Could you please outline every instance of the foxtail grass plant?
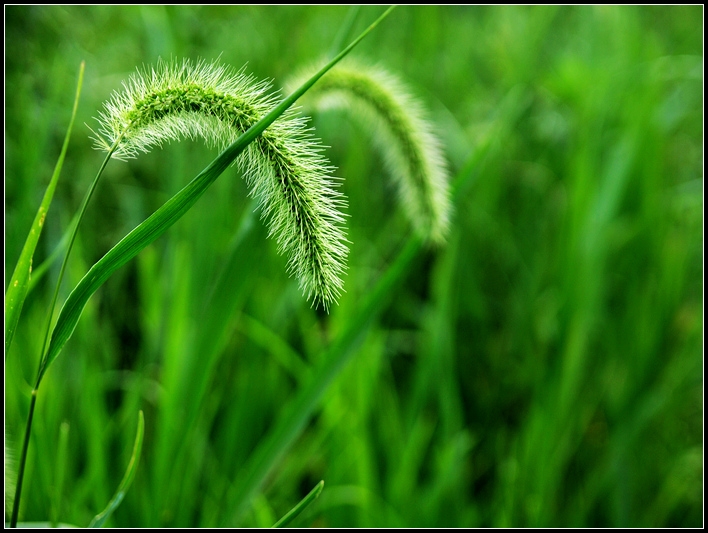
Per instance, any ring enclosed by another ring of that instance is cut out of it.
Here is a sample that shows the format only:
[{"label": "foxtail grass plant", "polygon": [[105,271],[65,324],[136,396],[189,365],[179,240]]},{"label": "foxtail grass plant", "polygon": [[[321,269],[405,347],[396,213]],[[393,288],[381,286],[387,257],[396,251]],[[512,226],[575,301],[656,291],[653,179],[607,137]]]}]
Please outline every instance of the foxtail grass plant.
[{"label": "foxtail grass plant", "polygon": [[[694,526],[702,524],[702,191],[703,42],[700,7],[543,8],[409,7],[395,10],[355,51],[360,72],[384,68],[424,105],[445,150],[454,213],[442,249],[412,222],[369,120],[342,96],[328,112],[317,94],[342,61],[298,99],[337,170],[326,175],[347,199],[345,225],[348,251],[341,295],[327,313],[285,273],[290,252],[279,254],[235,161],[178,222],[121,268],[89,299],[71,338],[48,367],[38,389],[19,512],[22,523],[69,524],[132,527],[262,527],[272,525],[322,479],[327,483],[321,494],[290,525],[335,527]],[[158,70],[158,57],[181,69],[184,57],[233,66],[281,88],[292,73],[329,50],[332,58],[385,8],[352,7],[15,6],[7,6],[6,271],[10,275],[31,227],[39,239],[35,253],[6,279],[8,316],[18,312],[24,276],[27,294],[6,360],[6,423],[11,470],[19,471],[24,432],[54,288],[84,193],[106,153],[91,149],[91,135],[112,142],[95,120],[109,96],[139,67],[142,76]],[[70,292],[103,254],[194,178],[219,152],[199,139],[171,143],[127,163],[110,159],[78,231],[49,330],[48,346],[61,308]],[[52,206],[32,223],[67,128],[81,55],[86,53],[86,81]],[[144,441],[136,474],[118,510],[106,518],[122,496],[140,409],[145,413]],[[58,330],[66,331],[68,306]]]},{"label": "foxtail grass plant", "polygon": [[[153,67],[141,69],[124,83],[123,90],[113,94],[98,117],[99,125],[94,133],[95,146],[107,155],[85,198],[71,232],[50,313],[31,402],[20,460],[11,524],[17,526],[23,476],[37,395],[41,380],[70,337],[90,296],[120,268],[182,217],[225,169],[235,162],[242,173],[268,227],[268,236],[276,240],[279,252],[287,255],[287,271],[297,279],[306,299],[328,311],[342,292],[347,251],[343,210],[346,204],[331,166],[323,156],[323,147],[306,127],[306,119],[290,109],[293,103],[310,90],[315,107],[347,107],[369,122],[399,190],[405,210],[420,238],[436,244],[443,242],[449,225],[450,201],[445,165],[438,141],[432,133],[418,103],[395,77],[380,68],[352,66],[335,70],[314,85],[390,12],[390,8],[349,46],[319,70],[305,77],[285,100],[272,92],[270,84],[215,61],[160,61]],[[109,159],[131,159],[167,142],[198,138],[221,150],[221,154],[192,181],[96,262],[67,298],[53,327],[51,319],[66,262],[85,210]],[[11,287],[20,287],[23,292],[9,292],[13,319],[5,337],[8,350],[30,279],[32,253],[39,233],[33,227],[29,247],[18,264]],[[131,461],[118,490],[104,511],[96,515],[91,526],[102,525],[121,502],[137,468],[144,430],[141,412]],[[66,142],[48,192],[53,193],[66,150]],[[294,516],[321,491],[322,483],[295,510]],[[42,227],[52,194],[38,215],[38,230]],[[307,416],[311,409],[311,400],[300,415]],[[328,384],[331,373],[320,385]],[[250,480],[258,484],[258,474]]]}]

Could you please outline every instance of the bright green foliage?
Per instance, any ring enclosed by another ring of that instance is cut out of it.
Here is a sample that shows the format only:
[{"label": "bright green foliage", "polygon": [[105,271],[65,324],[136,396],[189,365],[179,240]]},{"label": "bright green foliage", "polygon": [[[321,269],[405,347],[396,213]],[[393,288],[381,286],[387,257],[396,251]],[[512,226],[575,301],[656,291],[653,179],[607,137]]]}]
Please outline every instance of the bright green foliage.
[{"label": "bright green foliage", "polygon": [[[312,122],[348,198],[346,225],[350,248],[345,290],[328,315],[308,305],[256,216],[237,167],[229,168],[178,223],[114,274],[89,301],[72,337],[41,384],[20,520],[48,520],[62,423],[70,423],[59,521],[85,525],[111,498],[129,460],[137,410],[145,410],[146,428],[140,465],[131,488],[106,525],[124,527],[271,526],[324,478],[324,491],[291,525],[345,527],[701,527],[703,519],[703,214],[703,6],[538,7],[400,6],[353,53],[395,74],[424,105],[448,161],[454,210],[444,248],[427,248],[415,240],[380,151],[370,149],[371,130],[343,113],[316,113]],[[155,64],[158,57],[221,58],[279,86],[301,66],[329,51],[347,17],[347,7],[164,6],[6,6],[6,271],[13,271],[69,121],[78,64],[86,59],[86,80],[59,187],[35,254],[37,265],[55,249],[101,159],[82,128],[137,65]],[[217,154],[203,142],[173,142],[131,161],[110,163],[88,211],[68,266],[62,302],[97,259],[202,170]],[[40,336],[57,271],[55,265],[29,295],[7,359],[5,409],[9,441],[17,458]],[[357,33],[383,9],[364,5],[350,33]]]}]

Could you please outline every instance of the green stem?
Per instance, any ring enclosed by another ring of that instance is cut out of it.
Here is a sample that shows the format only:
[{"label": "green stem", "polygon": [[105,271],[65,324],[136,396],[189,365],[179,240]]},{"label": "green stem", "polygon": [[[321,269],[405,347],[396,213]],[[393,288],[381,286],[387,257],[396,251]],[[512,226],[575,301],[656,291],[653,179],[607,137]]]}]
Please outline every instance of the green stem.
[{"label": "green stem", "polygon": [[237,149],[236,145],[240,143],[247,145],[262,133],[267,127],[304,94],[325,74],[336,64],[342,59],[365,37],[384,19],[385,19],[396,6],[391,6],[374,22],[348,46],[328,63],[320,70],[269,113],[259,122],[253,126],[235,143],[225,150],[226,153]]},{"label": "green stem", "polygon": [[90,200],[94,192],[100,178],[108,162],[122,140],[123,135],[121,134],[108,152],[81,205],[75,225],[70,237],[69,241],[61,267],[50,307],[50,311],[47,322],[40,360],[40,365],[37,376],[37,381],[34,389],[38,389],[42,377],[47,363],[47,348],[51,331],[51,324],[61,284],[72,248],[80,225]]},{"label": "green stem", "polygon": [[322,480],[290,511],[271,527],[276,528],[283,528],[290,524],[291,522],[301,514],[303,510],[319,496],[323,489],[324,485],[324,481]]},{"label": "green stem", "polygon": [[342,48],[346,40],[350,33],[361,7],[360,5],[354,5],[349,8],[346,17],[336,36],[329,53],[328,56],[331,57],[335,56]]},{"label": "green stem", "polygon": [[100,178],[107,164],[122,139],[122,135],[116,141],[106,156],[83,201],[64,256],[52,300],[49,309],[44,339],[42,345],[37,376],[28,413],[27,424],[21,451],[19,468],[10,527],[16,527],[24,475],[25,465],[28,449],[32,423],[38,390],[47,362],[47,350],[51,329],[52,320],[61,284],[69,257],[82,219]]},{"label": "green stem", "polygon": [[20,460],[18,468],[18,475],[10,525],[11,528],[16,528],[17,524],[18,514],[20,502],[20,498],[26,461],[28,444],[30,435],[33,416],[37,395],[37,391],[35,388],[31,394],[31,401],[22,450],[20,456]]}]

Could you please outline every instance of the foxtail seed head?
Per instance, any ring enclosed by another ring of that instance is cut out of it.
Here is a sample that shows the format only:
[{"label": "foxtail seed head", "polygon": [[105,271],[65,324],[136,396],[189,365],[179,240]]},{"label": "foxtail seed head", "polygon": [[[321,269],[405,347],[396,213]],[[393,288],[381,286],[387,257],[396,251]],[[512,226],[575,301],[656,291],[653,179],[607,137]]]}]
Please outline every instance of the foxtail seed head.
[{"label": "foxtail seed head", "polygon": [[[341,210],[347,202],[335,188],[338,184],[331,175],[333,169],[321,154],[323,148],[306,127],[306,119],[288,110],[251,144],[235,161],[243,173],[251,192],[259,201],[263,217],[268,220],[269,234],[277,239],[279,252],[288,254],[288,272],[297,276],[302,290],[313,303],[321,303],[326,308],[337,299],[342,287],[341,279],[347,254]],[[214,62],[199,62],[195,65],[186,60],[181,63],[159,61],[156,67],[139,71],[125,83],[123,91],[114,93],[99,116],[100,128],[96,140],[98,148],[108,151],[119,140],[114,158],[130,158],[166,141],[201,138],[208,144],[222,148],[226,147],[267,114],[278,103],[278,97],[270,93],[270,84]]]},{"label": "foxtail seed head", "polygon": [[[440,144],[425,116],[422,105],[410,94],[401,81],[382,68],[345,60],[324,76],[304,97],[303,105],[317,109],[340,108],[349,111],[369,129],[373,129],[374,142],[382,153],[388,170],[396,183],[403,206],[411,223],[417,232],[432,243],[439,244],[443,242],[448,231],[451,208],[448,174]],[[308,77],[309,70],[296,77],[288,86],[297,86],[298,82]]]}]

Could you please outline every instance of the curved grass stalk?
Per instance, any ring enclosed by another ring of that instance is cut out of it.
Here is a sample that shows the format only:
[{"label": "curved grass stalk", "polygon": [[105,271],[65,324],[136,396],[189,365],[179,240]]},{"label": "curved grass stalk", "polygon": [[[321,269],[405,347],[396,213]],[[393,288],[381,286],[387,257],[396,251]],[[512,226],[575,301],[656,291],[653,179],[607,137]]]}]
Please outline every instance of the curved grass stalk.
[{"label": "curved grass stalk", "polygon": [[340,64],[307,96],[303,103],[320,110],[334,108],[347,110],[365,125],[367,130],[372,130],[374,142],[383,155],[387,169],[396,183],[403,206],[412,225],[420,236],[435,244],[443,243],[449,227],[451,205],[447,170],[440,143],[424,113],[422,105],[411,95],[400,80],[382,68],[351,61]]},{"label": "curved grass stalk", "polygon": [[138,422],[133,449],[130,459],[123,478],[114,495],[107,505],[105,509],[95,516],[89,524],[88,528],[99,528],[108,520],[115,510],[121,503],[135,476],[140,458],[144,435],[144,415],[142,409],[138,414]]},{"label": "curved grass stalk", "polygon": [[[346,204],[343,196],[335,190],[336,182],[330,175],[333,170],[321,154],[321,146],[305,127],[305,119],[288,110],[266,131],[250,145],[236,162],[243,172],[253,195],[258,199],[263,217],[269,220],[269,236],[275,236],[280,253],[288,254],[288,272],[296,275],[306,296],[326,308],[336,300],[342,289],[341,277],[347,253],[340,209]],[[139,72],[126,83],[122,92],[114,94],[99,117],[100,129],[96,139],[98,148],[106,149],[123,136],[113,157],[130,158],[164,142],[186,138],[202,138],[209,144],[222,148],[230,144],[267,114],[277,103],[268,82],[257,82],[251,77],[214,62],[193,64],[186,60],[181,63],[159,61],[155,68]]]}]

